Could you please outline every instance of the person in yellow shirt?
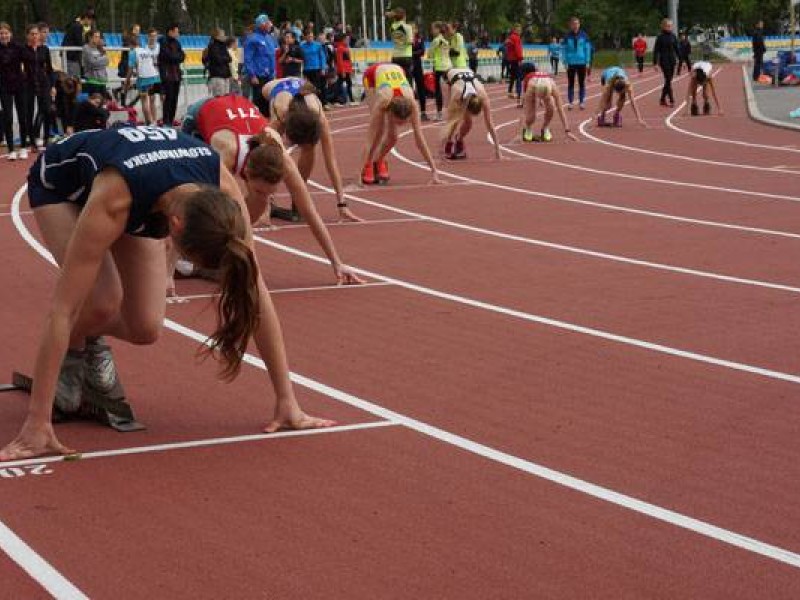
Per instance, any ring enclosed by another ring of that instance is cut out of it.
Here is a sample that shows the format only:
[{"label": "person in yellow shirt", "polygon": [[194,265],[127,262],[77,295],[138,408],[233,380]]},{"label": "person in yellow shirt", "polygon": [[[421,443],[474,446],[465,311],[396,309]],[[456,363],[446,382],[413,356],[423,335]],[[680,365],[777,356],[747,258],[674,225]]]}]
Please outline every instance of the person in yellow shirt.
[{"label": "person in yellow shirt", "polygon": [[386,16],[392,19],[392,23],[390,25],[391,39],[393,43],[392,62],[402,68],[410,85],[412,81],[412,73],[413,59],[412,55],[413,37],[413,31],[411,26],[406,23],[406,13],[405,9],[397,7],[387,12]]},{"label": "person in yellow shirt", "polygon": [[366,140],[362,156],[359,178],[363,184],[372,184],[389,181],[388,166],[385,159],[397,142],[399,127],[411,123],[416,145],[431,169],[432,183],[440,183],[436,165],[421,130],[420,111],[412,90],[400,66],[387,63],[379,63],[371,66],[364,72],[363,83],[370,115]]},{"label": "person in yellow shirt", "polygon": [[447,23],[445,27],[445,35],[450,45],[449,54],[453,69],[464,69],[468,68],[467,59],[467,53],[463,35],[459,32],[456,24],[452,23]]},{"label": "person in yellow shirt", "polygon": [[433,64],[435,79],[435,97],[437,112],[436,121],[442,121],[442,111],[444,103],[442,82],[447,80],[447,72],[452,68],[452,64],[450,56],[450,44],[445,35],[445,24],[438,21],[431,25],[432,40],[428,50],[428,56]]}]

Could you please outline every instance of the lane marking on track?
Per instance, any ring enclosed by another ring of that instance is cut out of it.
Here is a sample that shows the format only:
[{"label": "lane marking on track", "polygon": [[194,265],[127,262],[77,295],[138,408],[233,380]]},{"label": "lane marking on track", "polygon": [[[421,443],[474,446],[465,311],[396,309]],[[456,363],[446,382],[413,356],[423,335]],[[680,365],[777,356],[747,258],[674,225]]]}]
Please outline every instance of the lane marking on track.
[{"label": "lane marking on track", "polygon": [[[281,431],[270,434],[254,434],[177,442],[122,448],[111,450],[103,450],[81,453],[77,463],[90,459],[145,454],[195,448],[201,448],[250,442],[325,435],[395,426],[400,424],[390,420],[382,420],[373,422],[334,426],[327,428],[293,431]],[[50,464],[64,461],[64,456],[51,456],[0,463],[0,468]]]},{"label": "lane marking on track", "polygon": [[[638,499],[592,483],[479,443],[401,414],[299,374],[291,372],[292,382],[391,422],[403,425],[414,431],[474,454],[595,498],[724,543],[800,569],[800,555],[791,551]],[[28,245],[47,261],[56,266],[51,254],[30,232],[20,217],[14,215],[13,220],[18,232]],[[207,343],[208,336],[169,319],[165,319],[164,326],[177,333],[200,343]],[[243,358],[244,362],[265,371],[267,365],[260,359],[246,352]],[[26,186],[22,186],[14,197],[12,210],[17,211]]]},{"label": "lane marking on track", "polygon": [[787,150],[791,152],[800,152],[794,145],[788,145],[778,146],[730,139],[702,134],[677,126],[673,121],[676,117],[680,117],[679,113],[686,105],[686,101],[683,101],[680,106],[676,109],[666,118],[665,123],[667,127],[684,135],[706,140],[748,147],[777,151],[782,151]]},{"label": "lane marking on track", "polygon": [[85,594],[36,552],[4,523],[0,520],[0,549],[4,552],[32,578],[57,600],[88,600],[88,596]]},{"label": "lane marking on track", "polygon": [[[378,287],[388,287],[395,284],[383,281],[377,281],[375,282],[368,282],[357,285],[332,285],[273,289],[269,290],[271,295],[281,294],[310,292],[352,289],[362,289]],[[211,293],[177,296],[167,297],[167,304],[184,304],[195,300],[210,299],[216,298],[221,295],[217,292]]]},{"label": "lane marking on track", "polygon": [[[345,192],[345,197],[351,200],[440,225],[486,236],[569,253],[657,270],[737,284],[800,294],[800,287],[728,275],[649,261],[542,240],[503,232],[453,221],[387,205]],[[333,193],[333,189],[309,179],[308,185]],[[796,234],[790,237],[800,237]]]}]

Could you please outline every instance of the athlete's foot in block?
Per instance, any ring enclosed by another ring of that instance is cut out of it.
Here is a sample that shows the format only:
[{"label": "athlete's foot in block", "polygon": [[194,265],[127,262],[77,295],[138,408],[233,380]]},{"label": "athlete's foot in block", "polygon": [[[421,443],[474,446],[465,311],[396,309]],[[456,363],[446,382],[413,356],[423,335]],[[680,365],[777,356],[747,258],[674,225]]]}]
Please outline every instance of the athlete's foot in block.
[{"label": "athlete's foot in block", "polygon": [[45,423],[41,425],[30,425],[26,422],[17,438],[0,451],[0,462],[25,459],[54,454],[66,455],[75,454],[76,451],[64,445],[57,439],[51,423]]}]

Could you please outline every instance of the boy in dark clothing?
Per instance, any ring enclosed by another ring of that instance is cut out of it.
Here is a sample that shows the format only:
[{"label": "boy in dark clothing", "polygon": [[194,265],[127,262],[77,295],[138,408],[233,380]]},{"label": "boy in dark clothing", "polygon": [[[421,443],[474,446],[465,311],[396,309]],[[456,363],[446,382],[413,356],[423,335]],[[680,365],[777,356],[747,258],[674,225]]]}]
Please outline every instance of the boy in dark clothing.
[{"label": "boy in dark clothing", "polygon": [[672,33],[673,22],[667,18],[662,21],[662,31],[656,39],[653,51],[653,63],[654,67],[660,68],[664,77],[664,84],[661,95],[660,102],[661,106],[667,106],[669,101],[669,106],[674,106],[674,97],[672,87],[672,82],[679,56],[679,49],[677,37]]},{"label": "boy in dark clothing", "polygon": [[753,80],[757,81],[761,73],[763,65],[763,57],[766,52],[766,48],[763,31],[763,21],[759,21],[756,25],[752,38],[753,64]]},{"label": "boy in dark clothing", "polygon": [[301,76],[304,59],[304,54],[302,48],[296,43],[294,33],[288,30],[284,35],[284,42],[280,59],[282,67],[282,77],[299,77]]},{"label": "boy in dark clothing", "polygon": [[105,109],[105,104],[107,97],[100,93],[92,93],[86,100],[79,102],[75,110],[73,121],[74,123],[74,131],[76,132],[94,129],[106,129],[109,116],[109,112]]}]

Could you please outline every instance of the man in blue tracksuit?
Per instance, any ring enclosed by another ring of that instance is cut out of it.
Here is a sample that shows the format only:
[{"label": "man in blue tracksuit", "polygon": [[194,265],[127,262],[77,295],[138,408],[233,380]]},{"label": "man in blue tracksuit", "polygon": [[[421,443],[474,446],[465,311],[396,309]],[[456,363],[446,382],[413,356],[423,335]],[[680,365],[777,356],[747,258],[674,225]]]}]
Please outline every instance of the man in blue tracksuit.
[{"label": "man in blue tracksuit", "polygon": [[577,75],[579,87],[579,104],[581,109],[585,108],[586,87],[585,83],[588,69],[591,65],[593,54],[593,48],[588,36],[580,27],[580,20],[574,16],[570,21],[570,30],[564,37],[561,43],[561,60],[567,66],[568,86],[568,109],[573,109],[575,80]]},{"label": "man in blue tracksuit", "polygon": [[303,64],[303,73],[306,79],[316,87],[318,95],[324,107],[328,104],[325,92],[325,71],[327,67],[327,52],[321,43],[315,40],[314,32],[310,29],[306,31],[304,40],[300,45],[303,52],[304,63]]},{"label": "man in blue tracksuit", "polygon": [[265,117],[269,118],[269,103],[263,96],[262,87],[274,77],[275,69],[275,58],[277,45],[270,32],[272,24],[266,14],[260,14],[255,21],[255,30],[246,40],[244,48],[244,74],[250,82],[252,91],[252,101]]}]

